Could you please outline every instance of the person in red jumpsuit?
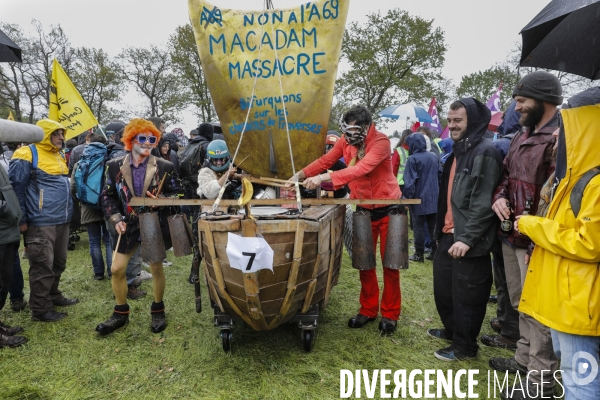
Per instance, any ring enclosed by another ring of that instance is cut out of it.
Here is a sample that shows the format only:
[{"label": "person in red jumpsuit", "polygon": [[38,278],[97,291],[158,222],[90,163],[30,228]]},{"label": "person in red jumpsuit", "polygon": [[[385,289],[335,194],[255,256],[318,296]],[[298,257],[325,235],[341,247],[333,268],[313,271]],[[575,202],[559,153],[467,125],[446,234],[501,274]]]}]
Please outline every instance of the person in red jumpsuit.
[{"label": "person in red jumpsuit", "polygon": [[[351,199],[399,199],[401,194],[396,178],[392,172],[390,153],[390,141],[386,135],[376,130],[370,111],[363,106],[354,105],[341,118],[340,125],[344,140],[338,140],[330,151],[300,171],[290,179],[291,181],[302,180],[306,189],[313,189],[325,182],[332,182],[334,191],[348,184]],[[361,291],[360,296],[360,312],[349,319],[349,328],[362,328],[368,323],[375,320],[380,311],[382,317],[379,324],[379,330],[383,333],[389,334],[394,332],[401,312],[401,296],[399,270],[384,268],[384,284],[381,305],[379,301],[379,287],[376,274],[376,269],[360,270]],[[370,212],[374,247],[380,242],[380,254],[383,261],[387,237],[389,214],[396,206],[376,205],[364,204],[356,210],[363,208]],[[348,168],[328,173],[318,173],[327,170],[343,156]]]}]

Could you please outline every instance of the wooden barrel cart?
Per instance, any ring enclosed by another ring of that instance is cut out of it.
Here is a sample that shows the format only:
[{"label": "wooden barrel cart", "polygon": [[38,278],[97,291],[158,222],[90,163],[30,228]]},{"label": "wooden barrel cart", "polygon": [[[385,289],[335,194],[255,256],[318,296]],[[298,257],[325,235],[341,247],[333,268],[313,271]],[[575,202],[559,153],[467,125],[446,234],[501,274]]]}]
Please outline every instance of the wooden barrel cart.
[{"label": "wooden barrel cart", "polygon": [[[297,322],[301,331],[304,349],[310,351],[318,322],[319,310],[327,306],[332,288],[337,284],[341,264],[343,243],[342,237],[346,205],[316,205],[304,210],[302,214],[279,216],[268,219],[240,219],[236,218],[216,219],[207,216],[198,221],[204,270],[215,315],[214,323],[220,330],[224,350],[229,352],[232,338],[231,332],[235,320],[242,320],[257,331],[271,330],[286,322]],[[274,252],[273,272],[267,269],[252,273],[246,273],[230,267],[226,249],[229,232],[245,236],[255,237],[257,233],[263,236]]]}]

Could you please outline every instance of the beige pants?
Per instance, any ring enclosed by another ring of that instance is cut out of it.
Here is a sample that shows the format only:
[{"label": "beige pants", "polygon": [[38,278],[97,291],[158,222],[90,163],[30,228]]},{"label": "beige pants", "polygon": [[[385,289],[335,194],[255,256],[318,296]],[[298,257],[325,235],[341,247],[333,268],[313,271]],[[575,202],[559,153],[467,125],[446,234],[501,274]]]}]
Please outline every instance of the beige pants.
[{"label": "beige pants", "polygon": [[[540,384],[543,370],[544,383],[553,386],[555,382],[552,375],[558,367],[558,360],[553,350],[551,335],[549,328],[539,322],[529,315],[519,312],[519,321],[520,339],[517,344],[517,349],[515,353],[515,359],[519,364],[527,366],[528,371],[533,371],[529,376],[533,382]],[[508,291],[512,306],[517,309],[519,305],[528,267],[525,262],[526,249],[511,247],[503,242],[502,246]]]}]

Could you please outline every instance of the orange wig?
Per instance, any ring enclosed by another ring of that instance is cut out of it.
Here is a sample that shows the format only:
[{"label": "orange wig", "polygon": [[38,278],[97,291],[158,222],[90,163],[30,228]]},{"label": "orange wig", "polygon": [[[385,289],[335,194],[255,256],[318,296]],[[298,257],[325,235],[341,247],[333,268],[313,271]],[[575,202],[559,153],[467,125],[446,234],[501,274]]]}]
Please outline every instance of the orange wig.
[{"label": "orange wig", "polygon": [[151,134],[157,138],[157,142],[160,141],[161,136],[160,132],[151,121],[139,118],[134,118],[125,126],[123,135],[121,139],[123,143],[125,150],[130,151],[132,150],[132,142],[135,137],[139,134]]}]

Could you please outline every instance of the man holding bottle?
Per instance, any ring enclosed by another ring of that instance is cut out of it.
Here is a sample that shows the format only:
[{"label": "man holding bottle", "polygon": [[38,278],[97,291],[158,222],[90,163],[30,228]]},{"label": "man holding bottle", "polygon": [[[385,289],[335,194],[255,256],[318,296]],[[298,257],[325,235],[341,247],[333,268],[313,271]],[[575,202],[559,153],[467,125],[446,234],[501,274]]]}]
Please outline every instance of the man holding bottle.
[{"label": "man holding bottle", "polygon": [[[512,228],[515,216],[522,215],[529,205],[528,212],[535,215],[540,197],[540,190],[553,170],[552,153],[556,138],[552,134],[558,126],[558,106],[563,102],[562,90],[559,80],[552,74],[542,71],[535,71],[522,78],[512,91],[516,104],[515,110],[521,113],[520,123],[523,127],[514,137],[503,163],[502,179],[495,192],[492,208],[501,221],[511,221],[502,224],[499,233],[501,239],[507,283],[510,299],[514,308],[518,309],[529,260],[527,253],[531,240]],[[517,349],[514,358],[491,358],[490,367],[500,371],[519,372],[523,374],[529,373],[527,381],[523,381],[523,388],[544,382],[544,392],[551,392],[554,381],[551,376],[557,368],[557,359],[554,353],[549,329],[527,314],[519,313],[519,327],[521,339],[517,342]],[[514,390],[515,398],[529,398],[526,391]],[[530,393],[537,392],[531,388]]]}]

